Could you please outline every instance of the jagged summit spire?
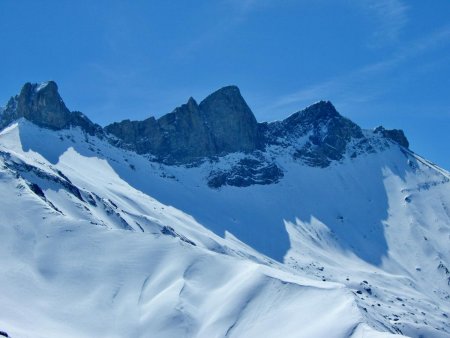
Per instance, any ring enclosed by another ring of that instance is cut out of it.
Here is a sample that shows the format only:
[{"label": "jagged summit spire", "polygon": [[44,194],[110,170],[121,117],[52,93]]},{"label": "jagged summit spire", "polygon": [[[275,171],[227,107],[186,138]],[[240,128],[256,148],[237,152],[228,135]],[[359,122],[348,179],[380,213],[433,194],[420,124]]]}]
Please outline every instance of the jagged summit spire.
[{"label": "jagged summit spire", "polygon": [[209,125],[215,136],[215,142],[220,152],[248,151],[255,150],[257,143],[257,134],[258,124],[256,118],[241,94],[238,86],[226,86],[216,91],[205,98],[198,106],[204,115],[206,123]]},{"label": "jagged summit spire", "polygon": [[[54,92],[58,92],[58,87],[56,82],[51,80],[47,81],[46,81],[39,83],[31,84],[31,86],[36,92],[44,90],[46,90]],[[24,85],[30,85],[30,83],[28,83]]]},{"label": "jagged summit spire", "polygon": [[321,100],[307,107],[305,110],[313,111],[316,113],[325,115],[340,115],[337,111],[335,107],[332,103],[331,101],[325,100]]},{"label": "jagged summit spire", "polygon": [[72,127],[80,127],[90,134],[101,133],[101,127],[93,123],[80,112],[71,112],[66,106],[59,93],[57,84],[53,80],[40,83],[25,83],[18,95],[14,97],[9,101],[0,121],[0,126],[3,127],[20,118],[24,118],[41,127],[56,130],[66,129]]},{"label": "jagged summit spire", "polygon": [[235,85],[229,85],[222,87],[210,94],[207,98],[211,96],[223,95],[226,96],[241,96],[240,89]]},{"label": "jagged summit spire", "polygon": [[41,126],[53,129],[62,129],[67,127],[68,120],[70,113],[59,94],[57,84],[52,81],[37,84],[25,83],[18,97],[17,112],[18,116],[23,117]]},{"label": "jagged summit spire", "polygon": [[313,104],[298,112],[292,115],[285,120],[288,124],[309,123],[318,123],[325,120],[338,117],[342,117],[337,111],[333,104],[329,101],[323,101],[323,100]]},{"label": "jagged summit spire", "polygon": [[220,113],[220,110],[224,110],[229,112],[232,110],[249,116],[256,120],[251,110],[242,96],[240,91],[238,87],[234,85],[230,85],[221,88],[209,95],[200,103],[200,107],[204,107],[204,110],[213,113]]},{"label": "jagged summit spire", "polygon": [[186,104],[190,107],[194,107],[198,106],[198,105],[195,99],[191,96],[188,100]]}]

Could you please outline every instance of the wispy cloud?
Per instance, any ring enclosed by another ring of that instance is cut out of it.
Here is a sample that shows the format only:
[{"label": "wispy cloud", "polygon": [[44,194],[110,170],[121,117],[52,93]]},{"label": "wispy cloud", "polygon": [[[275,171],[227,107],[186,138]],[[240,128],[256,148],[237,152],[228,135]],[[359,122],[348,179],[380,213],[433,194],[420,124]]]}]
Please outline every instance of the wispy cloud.
[{"label": "wispy cloud", "polygon": [[200,34],[191,38],[185,45],[178,48],[173,55],[175,59],[184,59],[190,57],[203,46],[213,41],[221,38],[222,36],[235,29],[245,22],[245,21],[252,12],[259,8],[267,6],[273,3],[273,0],[223,0],[222,4],[225,10],[222,16],[214,24],[206,29]]},{"label": "wispy cloud", "polygon": [[376,28],[373,34],[373,39],[368,43],[372,47],[377,47],[396,42],[399,38],[403,29],[404,29],[409,20],[408,15],[409,7],[401,0],[364,0],[362,1],[358,0],[359,5],[365,10],[369,12],[373,15],[376,22]]},{"label": "wispy cloud", "polygon": [[188,59],[194,55],[195,53],[199,51],[201,47],[213,41],[233,28],[238,22],[228,23],[223,20],[219,21],[216,25],[207,29],[202,33],[192,38],[183,45],[179,46],[174,52],[171,56],[176,60],[181,60]]},{"label": "wispy cloud", "polygon": [[225,0],[225,4],[226,3],[236,8],[240,14],[245,14],[262,7],[265,7],[276,2],[273,0]]},{"label": "wispy cloud", "polygon": [[226,1],[235,7],[241,12],[244,13],[252,10],[256,7],[260,5],[261,1],[255,0],[228,0]]},{"label": "wispy cloud", "polygon": [[[318,100],[329,99],[339,102],[341,106],[348,105],[358,102],[368,102],[378,97],[388,89],[389,84],[384,81],[382,86],[378,80],[380,77],[385,78],[389,78],[389,73],[398,68],[401,64],[450,42],[450,26],[446,26],[431,34],[399,48],[391,57],[375,63],[370,64],[343,75],[332,77],[325,81],[301,88],[294,92],[284,96],[279,97],[273,104],[266,106],[263,110],[267,114],[296,107],[295,109],[308,105]],[[410,72],[419,71],[423,72],[427,70],[426,64],[419,68]]]}]

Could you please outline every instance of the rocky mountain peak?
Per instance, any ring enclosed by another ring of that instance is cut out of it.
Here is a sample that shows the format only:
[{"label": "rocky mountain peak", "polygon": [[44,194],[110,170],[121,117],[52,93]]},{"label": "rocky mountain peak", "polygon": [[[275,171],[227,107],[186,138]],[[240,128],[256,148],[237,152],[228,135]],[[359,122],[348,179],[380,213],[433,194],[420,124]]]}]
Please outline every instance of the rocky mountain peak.
[{"label": "rocky mountain peak", "polygon": [[253,113],[242,96],[238,87],[234,86],[228,86],[220,89],[205,98],[199,105],[199,107],[213,136],[214,142],[219,154],[240,151],[251,151],[256,149],[258,137],[258,123]]},{"label": "rocky mountain peak", "polygon": [[206,97],[203,101],[203,102],[207,102],[217,100],[227,100],[230,102],[240,102],[245,101],[242,96],[238,87],[234,85],[228,85],[230,86],[225,86],[217,90],[211,94]]},{"label": "rocky mountain peak", "polygon": [[332,119],[336,119],[343,118],[337,111],[334,106],[330,101],[320,101],[298,112],[291,115],[291,116],[284,120],[284,126],[289,129],[294,128],[298,125],[312,125],[316,126]]},{"label": "rocky mountain peak", "polygon": [[91,134],[101,134],[102,130],[100,126],[96,125],[80,112],[71,112],[66,106],[59,93],[57,84],[53,81],[38,83],[26,83],[21,89],[20,94],[10,99],[7,105],[0,121],[0,126],[3,127],[20,118],[24,118],[41,127],[55,130],[59,130],[77,126]]},{"label": "rocky mountain peak", "polygon": [[142,121],[114,123],[104,128],[107,132],[126,142],[126,146],[142,153],[149,153],[154,155],[160,160],[167,163],[182,163],[191,162],[206,157],[241,151],[247,152],[257,149],[258,131],[258,124],[255,117],[236,86],[228,86],[218,90],[207,97],[199,105],[192,97],[185,103],[168,114],[164,115],[158,119],[149,119]]},{"label": "rocky mountain peak", "polygon": [[[274,145],[286,147],[294,145],[296,149],[293,157],[313,166],[327,167],[333,161],[338,161],[344,158],[348,146],[353,139],[359,139],[363,138],[363,133],[360,127],[348,119],[340,115],[330,101],[321,101],[293,114],[284,120],[261,125],[262,142],[266,145]],[[303,141],[299,143],[300,138]]]},{"label": "rocky mountain peak", "polygon": [[198,109],[198,105],[196,101],[193,97],[190,97],[187,102],[186,104],[191,111]]},{"label": "rocky mountain peak", "polygon": [[303,115],[311,118],[318,119],[337,117],[340,116],[333,104],[329,101],[326,101],[322,100],[320,101],[315,103],[303,110]]},{"label": "rocky mountain peak", "polygon": [[55,82],[51,81],[40,84],[36,84],[26,83],[23,87],[18,97],[17,104],[17,115],[25,118],[38,125],[52,129],[60,129],[67,128],[70,117],[70,112],[65,105],[58,92],[58,88]]},{"label": "rocky mountain peak", "polygon": [[[113,136],[109,138],[112,143],[140,153],[154,156],[155,160],[170,164],[181,163],[191,163],[206,157],[219,156],[235,152],[253,153],[255,151],[264,151],[271,145],[295,148],[294,157],[310,165],[324,167],[345,157],[352,144],[362,143],[366,139],[360,127],[345,117],[341,116],[330,101],[321,101],[293,114],[284,120],[270,123],[258,123],[254,115],[237,86],[226,86],[212,93],[199,103],[192,97],[171,112],[158,118],[151,117],[143,121],[133,121],[127,120],[109,125],[103,129],[92,122],[80,112],[71,112],[64,103],[59,93],[57,84],[52,80],[38,84],[26,83],[19,94],[11,98],[5,108],[0,111],[0,128],[20,118],[25,118],[39,126],[55,130],[59,130],[77,126],[90,134],[103,136],[105,132]],[[410,146],[402,130],[389,130],[379,127],[373,132],[404,147]],[[363,152],[361,145],[354,153]],[[259,163],[252,170],[256,172],[256,168],[260,168]]]},{"label": "rocky mountain peak", "polygon": [[39,84],[31,84],[29,83],[24,86],[30,85],[35,92],[43,92],[52,93],[55,95],[59,95],[58,91],[58,87],[56,82],[49,80],[51,81],[46,81]]},{"label": "rocky mountain peak", "polygon": [[199,106],[201,110],[203,110],[206,115],[212,118],[220,118],[225,116],[231,118],[235,117],[244,119],[256,123],[256,119],[251,110],[242,96],[238,87],[233,85],[221,88],[208,96],[201,102]]}]

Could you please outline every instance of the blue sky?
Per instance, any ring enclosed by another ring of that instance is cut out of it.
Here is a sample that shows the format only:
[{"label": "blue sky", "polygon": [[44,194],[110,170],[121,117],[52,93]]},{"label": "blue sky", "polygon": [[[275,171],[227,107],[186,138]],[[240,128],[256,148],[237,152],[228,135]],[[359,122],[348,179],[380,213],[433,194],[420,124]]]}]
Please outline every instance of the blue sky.
[{"label": "blue sky", "polygon": [[166,114],[192,96],[199,101],[211,92],[225,85],[237,84],[259,121],[280,119],[318,100],[331,100],[340,112],[365,128],[371,128],[381,124],[389,128],[403,128],[407,134],[412,149],[450,170],[450,0],[421,1],[417,0],[258,0],[127,1],[61,0],[32,1],[0,0],[0,103],[5,103],[9,97],[19,91],[24,82],[39,82],[53,78],[59,85],[61,94],[71,110],[80,110],[101,125],[126,118],[137,119]]}]

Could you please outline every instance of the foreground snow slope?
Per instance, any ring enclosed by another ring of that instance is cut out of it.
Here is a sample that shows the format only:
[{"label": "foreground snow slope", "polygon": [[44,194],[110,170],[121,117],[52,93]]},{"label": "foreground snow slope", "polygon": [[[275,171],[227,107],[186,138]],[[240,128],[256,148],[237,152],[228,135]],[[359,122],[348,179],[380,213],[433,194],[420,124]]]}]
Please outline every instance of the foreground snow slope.
[{"label": "foreground snow slope", "polygon": [[[258,331],[277,336],[284,329],[293,336],[321,337],[333,332],[339,337],[348,337],[359,322],[364,322],[381,331],[401,332],[414,337],[449,337],[449,213],[450,199],[448,174],[414,154],[394,146],[325,168],[311,168],[272,151],[286,174],[279,183],[266,186],[208,188],[204,177],[212,168],[225,168],[244,155],[236,154],[192,168],[167,166],[154,163],[141,156],[113,147],[106,142],[86,135],[76,129],[56,132],[38,128],[24,119],[1,132],[0,140],[2,159],[2,237],[6,245],[1,248],[5,265],[2,276],[2,304],[8,304],[1,317],[8,332],[23,335],[41,330],[44,337],[61,335],[86,336],[98,335],[123,337],[153,334],[195,337],[225,336],[228,329],[231,336],[258,336]],[[228,233],[277,259],[284,254],[285,266],[260,254]],[[226,240],[205,228],[198,221],[221,236],[227,230]],[[359,327],[353,334],[363,334],[367,328]],[[87,309],[99,317],[86,316]]]},{"label": "foreground snow slope", "polygon": [[[312,280],[255,251],[230,235],[225,240],[203,227],[190,216],[172,207],[160,203],[127,183],[139,169],[130,167],[131,160],[144,164],[144,159],[111,147],[101,140],[88,138],[77,130],[55,132],[38,128],[23,120],[0,133],[0,188],[1,212],[0,227],[2,271],[0,275],[0,329],[13,337],[257,337],[390,337],[389,333],[378,332],[370,327],[351,290],[342,284]],[[152,173],[140,178],[143,186],[151,190]],[[159,178],[162,184],[167,178]]]}]

